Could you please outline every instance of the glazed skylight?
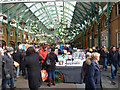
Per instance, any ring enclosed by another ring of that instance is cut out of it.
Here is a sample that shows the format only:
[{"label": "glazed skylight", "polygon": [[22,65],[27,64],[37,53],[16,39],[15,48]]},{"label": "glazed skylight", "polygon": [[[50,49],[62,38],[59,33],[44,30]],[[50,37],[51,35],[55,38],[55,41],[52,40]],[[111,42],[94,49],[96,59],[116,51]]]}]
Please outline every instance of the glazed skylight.
[{"label": "glazed skylight", "polygon": [[57,2],[42,2],[35,4],[35,3],[25,3],[25,5],[29,8],[31,5],[36,4],[35,5],[30,8],[30,9],[39,20],[48,28],[52,28],[54,24],[54,28],[57,28],[58,27],[60,22],[61,22],[68,25],[68,29],[70,26],[70,25],[74,11],[75,8],[73,7],[76,5],[76,1],[66,2],[61,1]]}]

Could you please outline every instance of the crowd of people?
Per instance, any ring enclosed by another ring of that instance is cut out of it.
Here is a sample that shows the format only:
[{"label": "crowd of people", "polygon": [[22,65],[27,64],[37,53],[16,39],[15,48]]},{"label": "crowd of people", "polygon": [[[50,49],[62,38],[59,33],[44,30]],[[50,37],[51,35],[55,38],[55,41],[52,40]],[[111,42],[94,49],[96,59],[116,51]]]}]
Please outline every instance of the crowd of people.
[{"label": "crowd of people", "polygon": [[[108,63],[111,67],[111,78],[114,83],[115,77],[116,76],[117,76],[118,67],[120,67],[120,48],[118,49],[117,50],[115,46],[113,46],[109,49],[111,50],[106,50],[108,49],[104,46],[102,46],[101,49],[96,48],[98,49],[95,48],[95,47],[87,49],[86,52],[86,61],[83,62],[83,64],[81,72],[81,77],[83,81],[85,84],[86,89],[93,88],[98,88],[98,89],[102,88],[101,77],[101,73],[99,73],[103,70],[107,71]],[[99,64],[99,63],[103,65],[102,69]]]},{"label": "crowd of people", "polygon": [[[26,78],[24,79],[28,79],[29,88],[32,90],[37,90],[42,84],[41,71],[42,69],[46,69],[48,73],[48,85],[50,88],[51,84],[51,78],[53,82],[53,85],[55,85],[55,65],[58,60],[57,55],[53,52],[55,52],[55,50],[52,46],[50,49],[51,49],[49,53],[47,50],[48,48],[45,46],[41,46],[40,48],[36,47],[30,47],[25,51],[26,50],[22,50],[20,53],[19,49],[13,49],[12,47],[8,47],[4,46],[3,48],[0,48],[1,67],[2,71],[0,75],[2,79],[2,83],[1,86],[3,90],[5,90],[7,87],[8,86],[12,89],[17,88],[14,85],[15,78],[19,78],[20,73]],[[50,65],[47,65],[48,58],[50,61]]]},{"label": "crowd of people", "polygon": [[[33,47],[29,47],[26,51],[24,50],[19,51],[19,49],[13,49],[12,47],[8,47],[4,46],[3,49],[1,46],[0,49],[0,63],[2,71],[0,74],[0,76],[2,79],[2,83],[1,85],[3,90],[8,86],[12,89],[13,89],[15,88],[14,84],[15,78],[19,78],[20,76],[20,74],[26,78],[24,79],[28,79],[29,88],[32,90],[32,89],[36,90],[42,85],[41,70],[45,69],[48,73],[48,85],[50,88],[51,84],[51,78],[53,82],[53,85],[55,85],[55,72],[56,62],[58,62],[58,58],[56,54],[55,53],[55,49],[56,48],[47,46]],[[99,63],[103,65],[103,70],[107,71],[108,64],[111,65],[111,76],[113,81],[114,79],[117,74],[118,68],[120,65],[120,48],[117,50],[115,46],[112,46],[109,51],[105,46],[102,46],[101,49],[95,48],[95,47],[87,49],[86,50],[86,60],[83,64],[81,72],[81,77],[83,80],[83,81],[85,84],[86,89],[93,88],[102,88],[101,79],[101,74],[100,76],[101,69],[99,65]],[[65,49],[71,53],[72,53],[72,49],[66,48]],[[59,50],[61,51],[61,47]]]}]

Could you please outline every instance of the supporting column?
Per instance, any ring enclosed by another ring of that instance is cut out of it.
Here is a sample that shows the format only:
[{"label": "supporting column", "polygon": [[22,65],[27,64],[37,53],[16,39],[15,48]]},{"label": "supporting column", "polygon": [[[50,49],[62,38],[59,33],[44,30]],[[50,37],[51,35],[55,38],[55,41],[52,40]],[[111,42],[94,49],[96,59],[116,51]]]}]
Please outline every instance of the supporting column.
[{"label": "supporting column", "polygon": [[16,33],[16,48],[18,48],[18,42],[17,44],[18,36],[18,24],[17,22]]},{"label": "supporting column", "polygon": [[23,28],[22,35],[22,42],[23,44],[24,36],[24,30]]},{"label": "supporting column", "polygon": [[108,1],[107,4],[107,17],[108,29],[108,49],[110,49],[110,23],[109,12],[110,14],[109,5],[110,5]]},{"label": "supporting column", "polygon": [[97,17],[97,27],[98,39],[98,46],[100,49],[100,35],[99,22],[99,3],[97,3],[97,14],[98,12]]},{"label": "supporting column", "polygon": [[91,47],[93,47],[93,27],[92,25],[91,32],[91,38],[92,36],[91,43]]},{"label": "supporting column", "polygon": [[84,47],[86,50],[86,33],[84,29],[84,42],[85,40],[84,44],[85,43]]},{"label": "supporting column", "polygon": [[[82,48],[83,48],[83,34],[82,34]],[[82,32],[83,33],[83,32]]]},{"label": "supporting column", "polygon": [[[17,44],[18,36],[18,29],[19,23],[17,23],[16,32],[16,47],[18,50],[18,42]],[[18,21],[18,17],[16,17],[17,22]]]},{"label": "supporting column", "polygon": [[88,49],[90,45],[89,44],[89,31],[87,29],[87,37],[88,41],[87,39],[88,43]]},{"label": "supporting column", "polygon": [[9,46],[9,31],[10,27],[9,14],[9,9],[8,12],[8,18],[7,31],[7,46]]},{"label": "supporting column", "polygon": [[100,49],[100,33],[99,26],[99,22],[97,22],[97,26],[98,38],[98,46]]}]

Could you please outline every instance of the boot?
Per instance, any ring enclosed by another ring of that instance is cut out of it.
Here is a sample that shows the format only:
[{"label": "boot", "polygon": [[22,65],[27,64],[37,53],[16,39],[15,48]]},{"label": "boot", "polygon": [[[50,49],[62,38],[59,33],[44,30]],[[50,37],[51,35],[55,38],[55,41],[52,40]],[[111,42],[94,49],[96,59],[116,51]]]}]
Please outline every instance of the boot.
[{"label": "boot", "polygon": [[55,78],[53,78],[53,84],[55,87]]},{"label": "boot", "polygon": [[51,78],[49,78],[48,81],[48,86],[51,87]]}]

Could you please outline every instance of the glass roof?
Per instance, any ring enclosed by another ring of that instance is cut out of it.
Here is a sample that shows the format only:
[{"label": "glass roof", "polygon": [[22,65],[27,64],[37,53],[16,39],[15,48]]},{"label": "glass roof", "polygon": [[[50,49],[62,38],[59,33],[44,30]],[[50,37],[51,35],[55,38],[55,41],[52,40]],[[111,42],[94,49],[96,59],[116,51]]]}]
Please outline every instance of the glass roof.
[{"label": "glass roof", "polygon": [[[69,25],[68,26],[69,29],[70,25],[74,11],[75,8],[73,7],[76,5],[76,1],[66,2],[61,1],[57,2],[41,2],[36,4],[32,7],[30,9],[39,20],[48,28],[52,28],[54,25],[54,28],[57,28],[61,22],[62,23]],[[25,4],[28,8],[35,3],[25,3]]]}]

